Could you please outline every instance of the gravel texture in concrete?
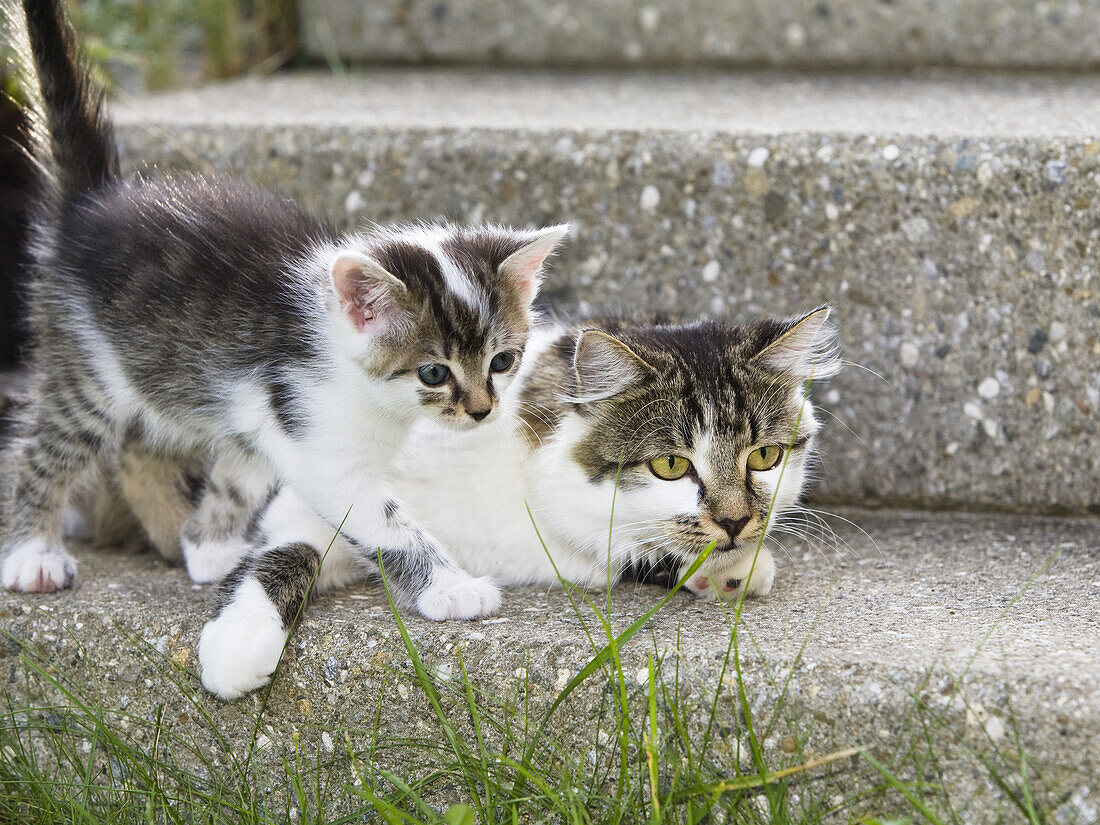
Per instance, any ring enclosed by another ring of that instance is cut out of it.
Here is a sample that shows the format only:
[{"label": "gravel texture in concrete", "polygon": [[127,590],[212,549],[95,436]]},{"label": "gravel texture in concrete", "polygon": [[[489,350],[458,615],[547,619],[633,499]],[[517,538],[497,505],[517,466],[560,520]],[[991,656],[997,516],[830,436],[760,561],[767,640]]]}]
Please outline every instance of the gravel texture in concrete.
[{"label": "gravel texture in concrete", "polygon": [[378,0],[304,0],[298,5],[305,51],[318,59],[408,63],[443,62],[476,64],[646,66],[914,67],[927,66],[1086,68],[1100,65],[1100,8],[1093,2],[1068,0],[772,0]]},{"label": "gravel texture in concrete", "polygon": [[135,101],[117,109],[128,163],[222,171],[280,189],[342,225],[436,216],[523,224],[574,221],[575,231],[545,287],[544,295],[558,311],[669,311],[687,317],[792,314],[827,301],[835,305],[850,368],[816,393],[828,419],[822,440],[826,457],[818,494],[831,500],[1072,512],[1100,511],[1100,275],[1096,264],[1100,211],[1100,143],[1091,130],[1100,120],[1100,80],[1015,78],[806,78],[787,75],[575,75],[503,72],[381,71],[343,81],[312,75],[240,83]]},{"label": "gravel texture in concrete", "polygon": [[[1018,761],[1016,735],[1036,770],[1036,793],[1052,793],[1066,804],[1059,821],[1085,823],[1100,803],[1100,526],[1096,520],[844,511],[861,530],[835,519],[836,538],[816,545],[789,544],[772,597],[746,603],[738,635],[743,677],[759,731],[783,705],[763,744],[773,767],[858,744],[890,764],[912,764],[910,750],[934,745],[954,801],[972,822],[994,821],[1005,798],[965,747]],[[22,650],[96,702],[140,718],[160,706],[170,733],[203,738],[205,712],[238,753],[245,751],[261,701],[256,695],[227,706],[200,692],[194,646],[209,609],[209,592],[153,557],[83,550],[78,586],[72,591],[32,599],[0,591],[0,615],[7,639],[0,647],[4,692],[17,705],[47,702],[56,695],[16,655]],[[296,729],[306,753],[330,750],[338,726],[352,731],[357,748],[373,726],[380,695],[383,732],[389,736],[440,736],[416,688],[381,586],[369,583],[319,598],[298,629],[268,703],[262,735],[280,754]],[[580,622],[592,616],[583,606],[579,617],[561,590],[508,590],[500,616],[480,621],[433,624],[405,614],[408,632],[442,687],[459,679],[458,650],[474,684],[496,700],[526,704],[537,718],[594,653]],[[730,642],[730,613],[679,594],[622,651],[632,701],[644,701],[646,655],[656,653],[670,685],[677,671],[689,727],[701,731],[718,694],[717,755],[735,752],[745,732],[737,711],[736,682],[723,665]],[[582,747],[600,747],[597,721],[609,710],[605,679],[597,676],[576,693],[548,729]],[[658,588],[625,584],[612,591],[612,625],[621,631],[663,595]],[[467,718],[450,699],[455,718]],[[184,697],[197,689],[197,705]]]}]

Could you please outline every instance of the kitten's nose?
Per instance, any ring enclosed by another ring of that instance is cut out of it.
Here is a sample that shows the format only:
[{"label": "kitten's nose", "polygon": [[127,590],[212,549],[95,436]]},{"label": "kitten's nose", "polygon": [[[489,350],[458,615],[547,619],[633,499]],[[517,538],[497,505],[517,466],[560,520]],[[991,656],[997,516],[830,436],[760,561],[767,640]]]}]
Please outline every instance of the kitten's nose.
[{"label": "kitten's nose", "polygon": [[481,421],[488,416],[491,411],[491,408],[486,408],[488,409],[473,411],[475,410],[468,410],[469,415],[476,421]]},{"label": "kitten's nose", "polygon": [[731,519],[727,518],[714,520],[724,530],[725,530],[731,539],[735,539],[751,519],[747,516],[739,519]]}]

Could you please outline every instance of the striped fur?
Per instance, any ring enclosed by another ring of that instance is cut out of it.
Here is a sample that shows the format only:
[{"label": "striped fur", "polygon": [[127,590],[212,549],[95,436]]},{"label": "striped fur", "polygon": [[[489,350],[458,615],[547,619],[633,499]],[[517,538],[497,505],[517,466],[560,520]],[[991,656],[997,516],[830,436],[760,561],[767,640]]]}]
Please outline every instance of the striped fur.
[{"label": "striped fur", "polygon": [[[446,550],[399,508],[390,508],[385,479],[394,450],[417,419],[430,418],[461,431],[492,417],[521,360],[543,262],[565,234],[565,227],[528,231],[433,223],[341,235],[279,195],[231,182],[194,176],[127,183],[118,174],[117,152],[100,96],[74,52],[74,39],[58,0],[23,0],[27,27],[44,108],[30,113],[40,132],[48,132],[52,193],[40,202],[30,308],[37,345],[31,357],[32,401],[8,455],[13,474],[0,509],[1,580],[9,588],[30,593],[68,587],[76,569],[61,543],[61,514],[81,479],[105,462],[113,463],[125,439],[151,455],[216,455],[226,483],[208,485],[181,529],[183,559],[197,580],[219,579],[236,565],[249,523],[236,512],[259,508],[281,480],[295,485],[318,517],[330,525],[343,524],[349,541],[361,548],[382,547],[392,560],[397,593],[433,619],[450,618],[439,599],[460,580],[490,606],[497,592],[490,583],[464,575]],[[427,366],[445,370],[446,379],[430,387],[420,377]],[[508,370],[492,370],[493,358],[503,352],[516,356]],[[156,540],[170,543],[171,529]]]},{"label": "striped fur", "polygon": [[[674,586],[708,544],[717,547],[686,587],[701,598],[767,595],[776,573],[768,532],[779,530],[805,485],[819,423],[804,393],[807,382],[833,374],[840,367],[825,307],[799,319],[755,322],[738,326],[709,322],[684,325],[595,320],[572,326],[545,324],[537,329],[501,420],[464,438],[446,437],[426,422],[414,429],[395,488],[417,517],[450,545],[465,568],[505,584],[553,584],[561,577],[590,588],[627,577],[664,586]],[[224,580],[219,615],[206,626],[199,652],[205,686],[229,699],[265,683],[277,664],[291,624],[311,592],[330,589],[379,571],[373,561],[310,512],[293,490],[284,485],[253,516],[240,563]],[[657,478],[649,461],[671,454],[689,457],[692,469],[674,482]],[[746,459],[755,449],[779,445],[787,459],[764,471],[751,470]],[[234,657],[223,652],[237,638],[251,640]],[[180,497],[178,482],[161,486],[164,498]],[[380,558],[389,574],[394,559],[384,552]],[[386,516],[396,513],[397,501],[386,501]],[[147,480],[156,474],[129,467]]]}]

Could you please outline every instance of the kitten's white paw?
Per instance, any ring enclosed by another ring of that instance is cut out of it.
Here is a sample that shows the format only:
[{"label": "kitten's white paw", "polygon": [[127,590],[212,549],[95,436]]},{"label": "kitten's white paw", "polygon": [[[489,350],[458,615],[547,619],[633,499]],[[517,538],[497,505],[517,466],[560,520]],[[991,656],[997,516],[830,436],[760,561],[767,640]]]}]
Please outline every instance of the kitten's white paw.
[{"label": "kitten's white paw", "polygon": [[246,579],[238,589],[229,605],[213,620],[206,624],[200,636],[198,651],[202,682],[207,690],[224,700],[233,700],[268,683],[279,662],[287,635],[277,611],[256,579]]},{"label": "kitten's white paw", "polygon": [[[775,575],[775,566],[771,551],[762,546],[758,554],[754,550],[739,558],[731,561],[719,560],[718,563],[706,565],[684,586],[697,597],[705,601],[713,600],[717,597],[727,600],[738,599],[747,586],[747,596],[760,597],[768,595],[773,587]],[[755,567],[752,561],[756,554]]]},{"label": "kitten's white paw", "polygon": [[76,574],[76,561],[58,544],[41,537],[35,537],[12,546],[4,558],[0,576],[0,582],[10,590],[26,593],[50,593],[70,586]]},{"label": "kitten's white paw", "polygon": [[435,573],[432,585],[420,594],[417,600],[417,608],[423,617],[436,621],[455,619],[471,619],[491,615],[498,611],[501,605],[500,589],[486,577],[475,578],[462,571],[445,571]]},{"label": "kitten's white paw", "polygon": [[237,567],[241,560],[251,552],[254,547],[241,538],[233,538],[223,541],[206,541],[198,543],[183,537],[181,541],[181,548],[188,573],[194,582],[204,584],[219,582]]}]

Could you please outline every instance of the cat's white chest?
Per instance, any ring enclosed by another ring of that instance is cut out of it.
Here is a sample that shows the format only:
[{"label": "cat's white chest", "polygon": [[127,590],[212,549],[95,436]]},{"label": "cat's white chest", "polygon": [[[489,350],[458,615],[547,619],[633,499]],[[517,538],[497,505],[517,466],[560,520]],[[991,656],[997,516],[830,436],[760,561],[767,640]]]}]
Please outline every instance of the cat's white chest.
[{"label": "cat's white chest", "polygon": [[452,434],[433,427],[415,428],[403,455],[395,479],[395,489],[414,517],[448,548],[464,568],[475,575],[489,575],[503,585],[545,580],[549,565],[526,508],[527,493],[523,470],[526,448],[512,433],[508,422],[502,420],[481,426],[476,433]]}]

